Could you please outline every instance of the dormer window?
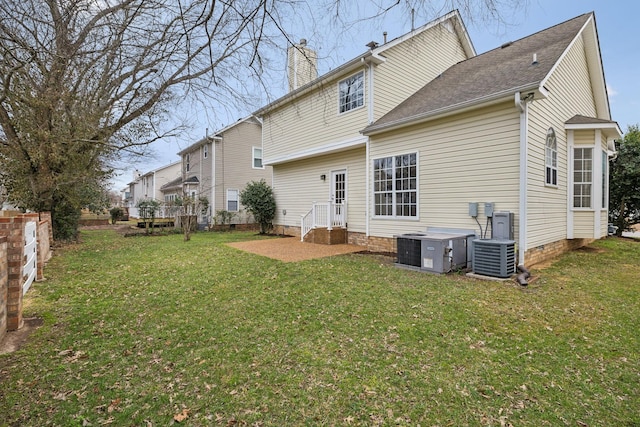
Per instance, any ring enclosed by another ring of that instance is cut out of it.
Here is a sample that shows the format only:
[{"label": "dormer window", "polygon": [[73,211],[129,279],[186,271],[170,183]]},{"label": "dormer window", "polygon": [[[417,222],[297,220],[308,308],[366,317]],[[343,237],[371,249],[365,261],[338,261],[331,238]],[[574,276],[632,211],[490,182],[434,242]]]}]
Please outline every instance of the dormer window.
[{"label": "dormer window", "polygon": [[339,89],[339,112],[343,113],[362,107],[364,104],[364,72],[362,71],[343,80],[338,83]]}]

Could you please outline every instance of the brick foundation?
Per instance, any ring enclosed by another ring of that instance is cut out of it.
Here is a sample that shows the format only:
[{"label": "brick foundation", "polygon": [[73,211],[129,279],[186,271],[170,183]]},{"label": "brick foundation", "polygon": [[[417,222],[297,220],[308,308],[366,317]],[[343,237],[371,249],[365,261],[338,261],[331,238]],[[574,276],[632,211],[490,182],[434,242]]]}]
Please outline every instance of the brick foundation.
[{"label": "brick foundation", "polygon": [[[527,250],[525,254],[525,266],[530,267],[551,260],[566,252],[574,250],[589,244],[595,239],[573,239],[569,240],[565,239]],[[364,233],[352,232],[347,232],[347,243],[360,246],[371,252],[394,253],[397,251],[395,238],[379,237],[371,236],[367,237]],[[283,233],[289,235],[300,236],[300,227],[279,225],[274,228],[279,234]],[[326,244],[320,240],[313,242]],[[305,241],[311,241],[306,238]]]},{"label": "brick foundation", "polygon": [[573,239],[569,240],[565,239],[551,243],[539,246],[539,247],[527,250],[525,254],[525,266],[530,267],[555,258],[563,253],[577,249],[594,241],[594,239]]}]

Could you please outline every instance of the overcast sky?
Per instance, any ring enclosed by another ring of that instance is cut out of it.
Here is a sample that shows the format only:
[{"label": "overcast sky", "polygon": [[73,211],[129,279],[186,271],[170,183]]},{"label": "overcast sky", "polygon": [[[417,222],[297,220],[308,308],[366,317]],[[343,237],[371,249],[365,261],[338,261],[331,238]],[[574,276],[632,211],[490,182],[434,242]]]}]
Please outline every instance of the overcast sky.
[{"label": "overcast sky", "polygon": [[[617,121],[624,133],[629,125],[640,123],[640,86],[638,82],[640,74],[640,38],[637,27],[640,14],[640,3],[636,0],[530,0],[527,7],[505,13],[506,25],[493,21],[463,17],[476,52],[480,54],[497,47],[507,41],[514,41],[587,12],[595,12],[601,51],[613,120]],[[306,25],[299,19],[296,28],[290,31],[294,40],[306,37],[309,47],[319,50],[319,74],[334,68],[366,51],[366,44],[373,40],[382,42],[382,32],[387,31],[389,41],[411,30],[411,16],[402,9],[396,9],[382,19],[358,23],[338,32],[335,26],[323,29],[324,22],[316,22]],[[135,169],[148,172],[178,160],[177,152],[205,136],[208,128],[210,133],[246,116],[260,106],[247,106],[237,109],[233,107],[211,113],[186,103],[182,107],[193,119],[193,127],[174,139],[156,142],[152,146],[153,155],[133,163],[123,164],[119,176],[114,179],[113,190],[120,191],[131,181]],[[278,78],[273,78],[272,100],[284,94],[286,82],[284,69]],[[436,17],[415,17],[415,27],[420,26]],[[367,1],[358,1],[359,13],[368,13]],[[283,65],[286,54],[284,49],[273,53],[281,56]],[[196,108],[198,113],[192,114]]]}]

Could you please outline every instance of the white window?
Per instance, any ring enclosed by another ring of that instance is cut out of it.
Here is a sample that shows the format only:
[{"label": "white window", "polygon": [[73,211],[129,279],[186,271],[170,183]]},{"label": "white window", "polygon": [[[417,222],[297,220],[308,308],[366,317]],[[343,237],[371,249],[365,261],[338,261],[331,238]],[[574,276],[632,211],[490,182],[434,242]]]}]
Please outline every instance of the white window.
[{"label": "white window", "polygon": [[592,208],[592,192],[593,158],[593,148],[574,148],[573,171],[573,208]]},{"label": "white window", "polygon": [[608,170],[608,157],[607,152],[603,150],[601,155],[602,155],[601,161],[602,167],[602,177],[601,175],[602,183],[602,192],[601,209],[608,209],[608,188],[607,184]]},{"label": "white window", "polygon": [[204,144],[203,149],[203,156],[205,159],[208,158],[208,154],[209,148],[208,144]]},{"label": "white window", "polygon": [[227,211],[232,212],[237,212],[238,210],[239,205],[238,198],[238,190],[231,189],[227,189]]},{"label": "white window", "polygon": [[546,135],[545,162],[546,170],[545,183],[546,185],[557,186],[557,141],[556,137],[555,132],[553,128],[549,128]]},{"label": "white window", "polygon": [[373,170],[374,198],[374,215],[379,216],[402,217],[417,217],[417,153],[387,157],[374,160]]},{"label": "white window", "polygon": [[255,169],[263,169],[262,156],[262,148],[254,147],[252,149],[252,167]]},{"label": "white window", "polygon": [[186,168],[186,172],[189,172],[190,170],[190,154],[186,154],[185,158]]},{"label": "white window", "polygon": [[339,82],[339,112],[344,113],[363,106],[364,104],[364,73],[362,71]]}]

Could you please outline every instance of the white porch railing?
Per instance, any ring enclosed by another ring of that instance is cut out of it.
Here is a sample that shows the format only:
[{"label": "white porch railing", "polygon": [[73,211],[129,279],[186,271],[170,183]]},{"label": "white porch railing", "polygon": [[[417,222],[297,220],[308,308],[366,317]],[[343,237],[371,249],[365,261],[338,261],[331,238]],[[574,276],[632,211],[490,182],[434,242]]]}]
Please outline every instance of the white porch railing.
[{"label": "white porch railing", "polygon": [[[170,218],[174,218],[179,207],[173,206],[160,206],[156,209],[154,218],[157,219]],[[129,215],[131,218],[142,219],[141,213],[139,208],[135,207],[129,207]]]},{"label": "white porch railing", "polygon": [[303,241],[305,236],[314,228],[326,228],[330,230],[335,227],[346,228],[346,203],[337,203],[330,201],[321,203],[314,202],[310,211],[301,216],[301,241]]}]

